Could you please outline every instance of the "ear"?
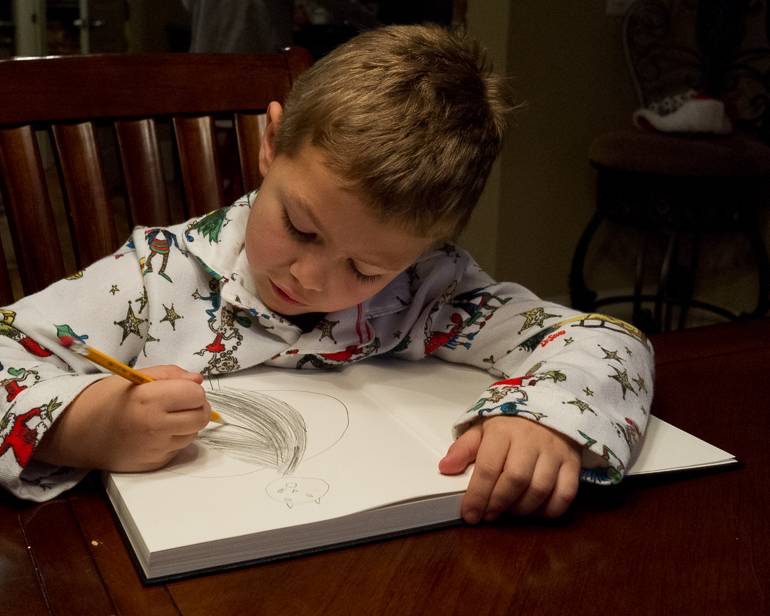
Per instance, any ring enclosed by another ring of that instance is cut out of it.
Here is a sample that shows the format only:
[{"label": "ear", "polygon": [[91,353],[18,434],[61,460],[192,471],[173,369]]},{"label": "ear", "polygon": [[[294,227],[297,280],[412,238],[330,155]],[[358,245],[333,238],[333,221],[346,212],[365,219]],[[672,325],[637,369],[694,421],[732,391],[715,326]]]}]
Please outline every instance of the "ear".
[{"label": "ear", "polygon": [[282,108],[280,104],[276,102],[271,102],[266,111],[266,126],[260,143],[259,158],[259,167],[262,177],[266,176],[275,156],[275,139],[279,126],[280,120],[282,116]]}]

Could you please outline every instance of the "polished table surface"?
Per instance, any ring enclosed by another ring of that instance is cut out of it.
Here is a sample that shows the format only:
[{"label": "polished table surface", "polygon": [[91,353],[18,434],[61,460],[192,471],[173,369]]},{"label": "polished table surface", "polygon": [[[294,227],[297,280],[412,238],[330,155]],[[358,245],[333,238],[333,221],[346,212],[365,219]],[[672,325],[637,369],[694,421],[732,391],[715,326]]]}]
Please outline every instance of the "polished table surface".
[{"label": "polished table surface", "polygon": [[0,614],[5,616],[64,615],[147,615],[328,614],[512,615],[521,614],[615,615],[770,615],[770,409],[766,377],[770,369],[770,319],[687,330],[653,337],[657,366],[654,414],[730,452],[746,463],[744,468],[685,479],[627,481],[614,488],[583,486],[571,510],[559,520],[512,518],[476,527],[466,526],[162,585],[144,587],[136,574],[96,479],[90,478],[66,495],[43,504],[24,503],[0,491]]}]

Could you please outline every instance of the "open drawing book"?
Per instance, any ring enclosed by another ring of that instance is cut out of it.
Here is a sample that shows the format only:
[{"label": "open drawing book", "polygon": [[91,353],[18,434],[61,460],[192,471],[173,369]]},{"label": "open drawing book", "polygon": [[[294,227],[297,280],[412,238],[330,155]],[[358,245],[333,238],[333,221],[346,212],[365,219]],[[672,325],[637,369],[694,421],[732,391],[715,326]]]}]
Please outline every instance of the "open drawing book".
[{"label": "open drawing book", "polygon": [[[280,558],[459,523],[460,504],[471,474],[442,476],[437,465],[451,443],[451,424],[493,380],[488,373],[431,359],[419,362],[379,360],[358,363],[338,372],[303,372],[261,367],[206,382],[210,404],[230,425],[210,424],[189,447],[160,471],[132,474],[104,474],[105,487],[144,581],[156,582]],[[652,417],[647,437],[628,474],[644,474],[729,462],[733,456]]]}]

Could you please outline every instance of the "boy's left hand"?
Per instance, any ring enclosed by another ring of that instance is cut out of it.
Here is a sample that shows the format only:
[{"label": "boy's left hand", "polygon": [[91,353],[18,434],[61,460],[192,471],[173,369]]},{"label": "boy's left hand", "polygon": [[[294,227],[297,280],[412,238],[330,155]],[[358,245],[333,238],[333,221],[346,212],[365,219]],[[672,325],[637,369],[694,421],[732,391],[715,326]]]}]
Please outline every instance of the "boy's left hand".
[{"label": "boy's left hand", "polygon": [[446,456],[439,464],[439,471],[445,474],[459,474],[475,459],[475,467],[461,507],[462,517],[472,525],[483,519],[490,522],[506,511],[521,515],[537,512],[546,517],[556,517],[565,512],[577,493],[581,463],[581,447],[573,440],[543,425],[527,419],[507,416],[497,416],[485,420],[473,426],[451,445]]}]

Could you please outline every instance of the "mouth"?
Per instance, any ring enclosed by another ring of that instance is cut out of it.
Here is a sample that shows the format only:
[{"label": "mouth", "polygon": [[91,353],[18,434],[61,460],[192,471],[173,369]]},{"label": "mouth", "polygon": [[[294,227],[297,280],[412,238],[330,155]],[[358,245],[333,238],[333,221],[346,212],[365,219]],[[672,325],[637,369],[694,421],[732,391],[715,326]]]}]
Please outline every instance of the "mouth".
[{"label": "mouth", "polygon": [[282,300],[290,304],[297,306],[303,306],[306,304],[285,291],[271,280],[270,281],[271,287],[276,296]]}]

